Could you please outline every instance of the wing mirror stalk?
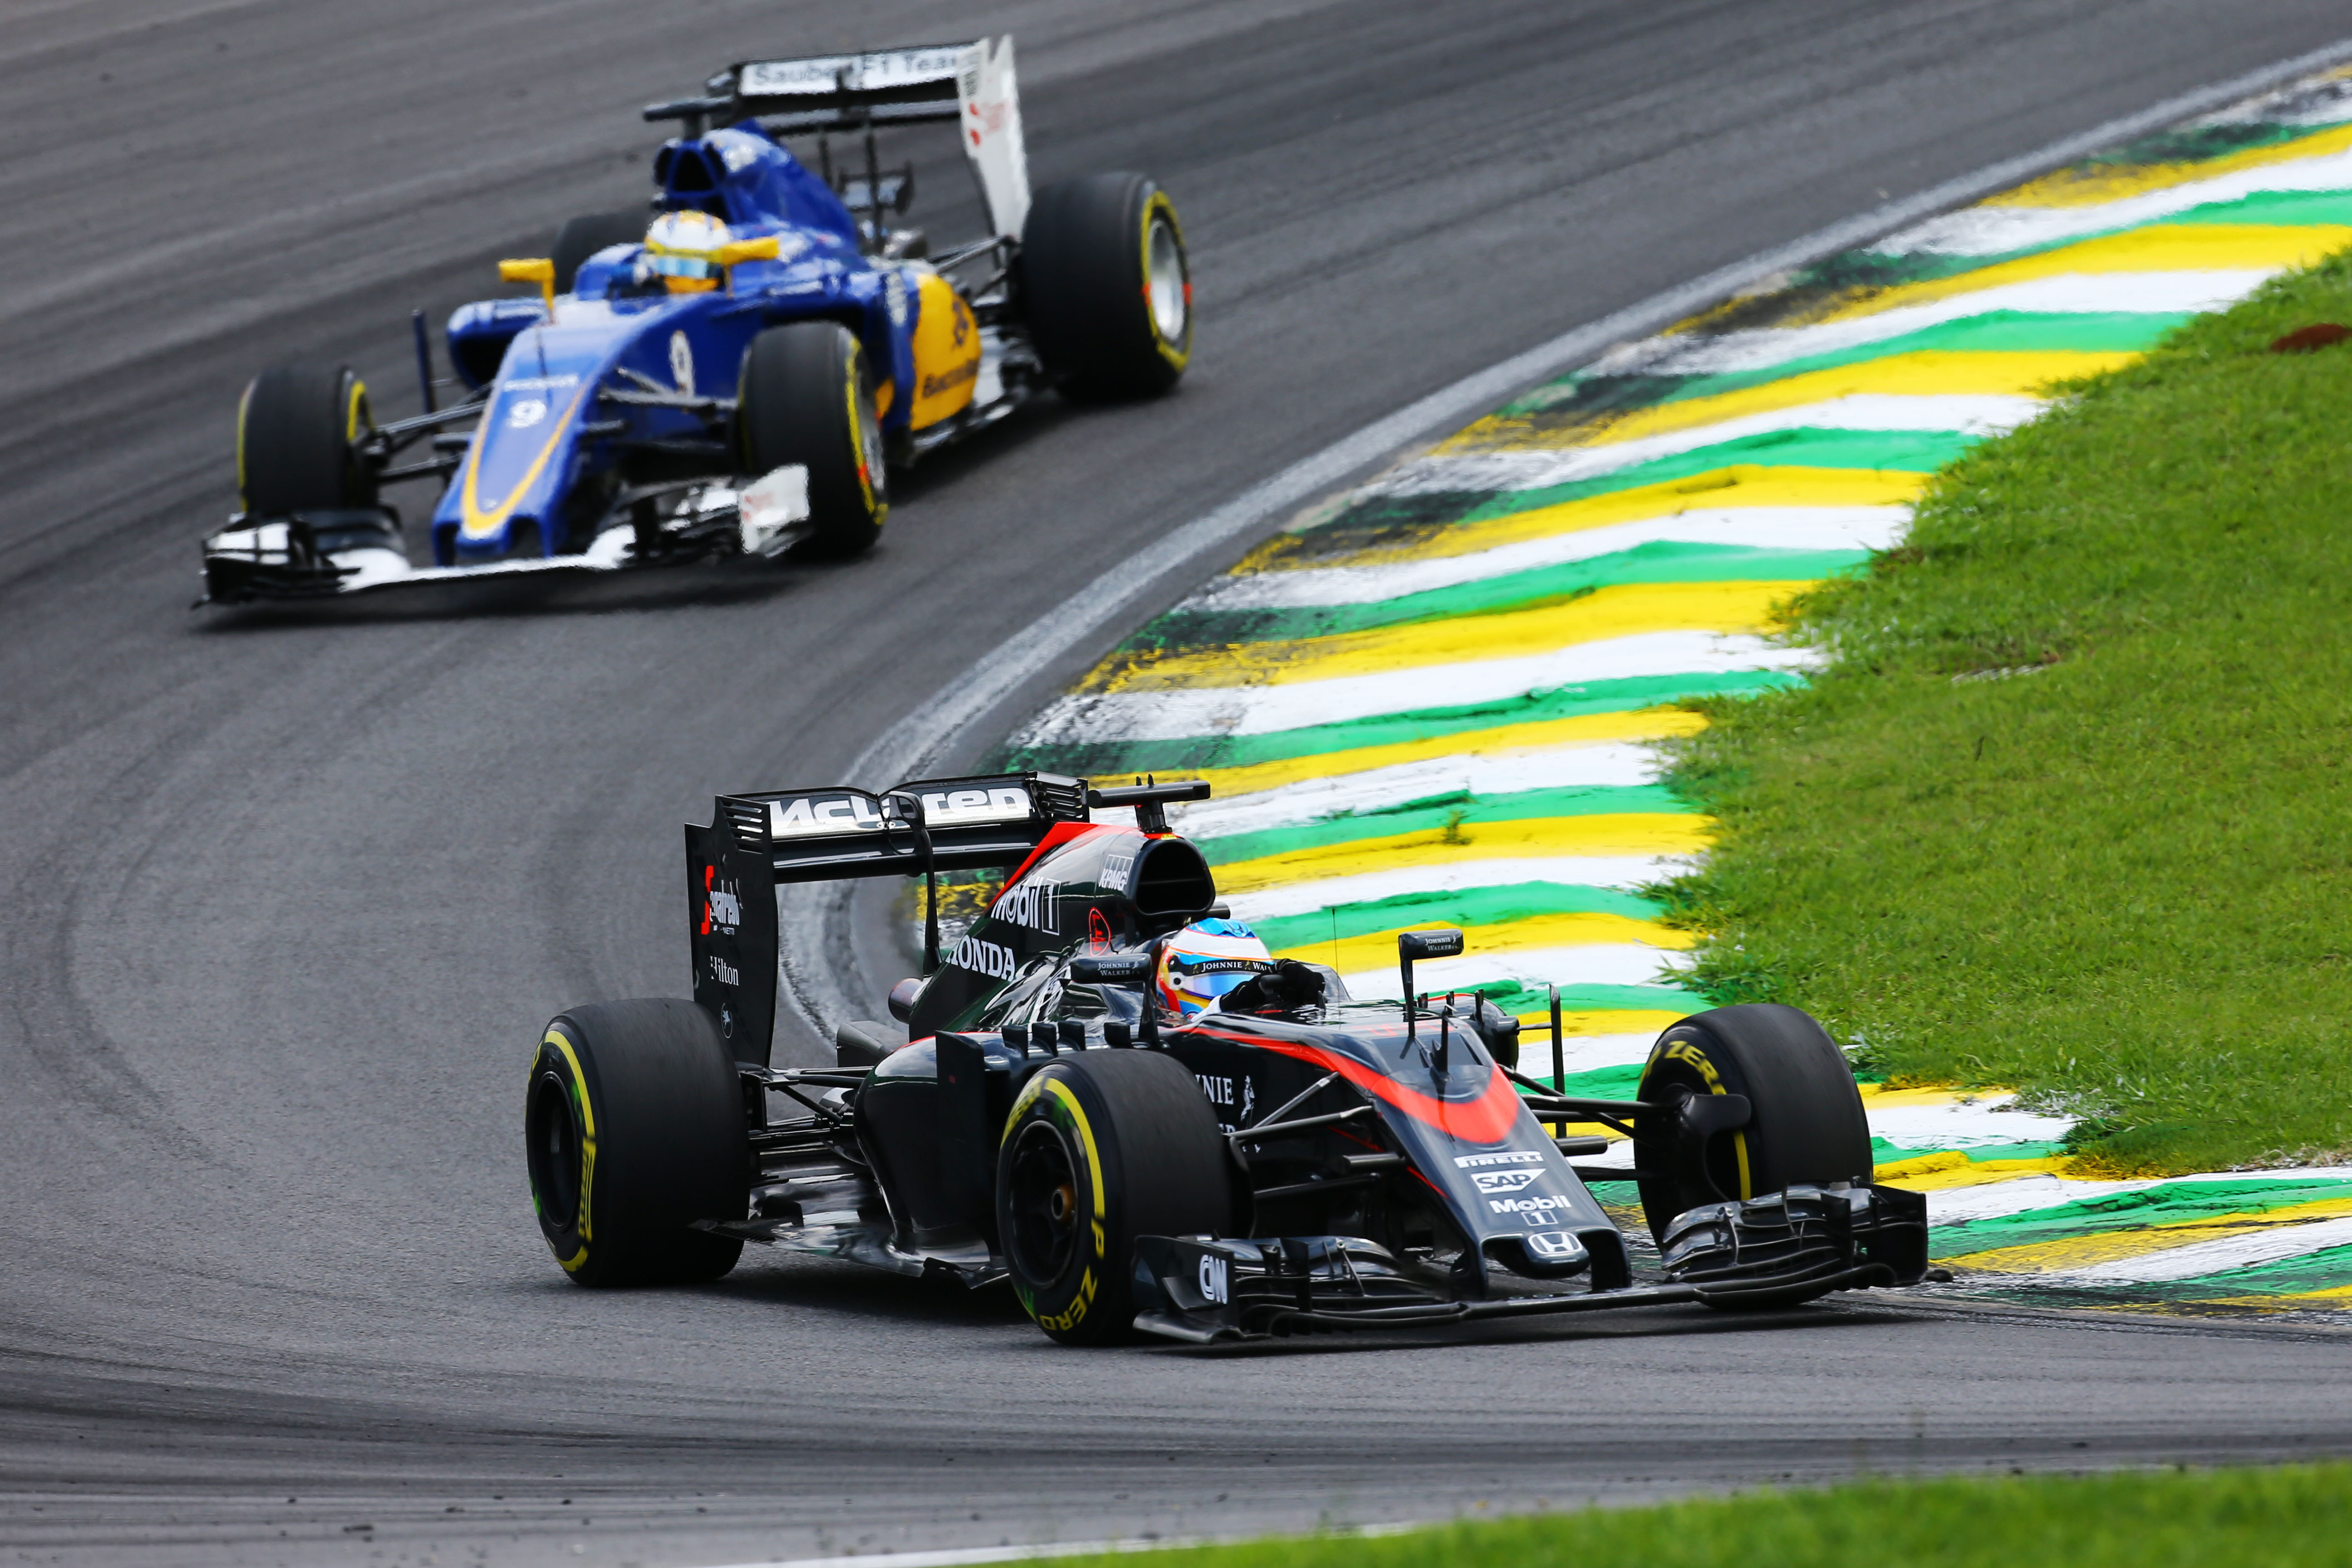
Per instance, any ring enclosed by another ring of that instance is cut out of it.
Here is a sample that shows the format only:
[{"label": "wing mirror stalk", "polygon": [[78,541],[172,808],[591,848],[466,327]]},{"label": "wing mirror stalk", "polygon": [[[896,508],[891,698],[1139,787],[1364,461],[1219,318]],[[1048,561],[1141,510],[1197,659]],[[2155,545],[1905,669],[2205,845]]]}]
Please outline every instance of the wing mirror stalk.
[{"label": "wing mirror stalk", "polygon": [[[1459,956],[1464,952],[1465,939],[1460,929],[1442,929],[1399,933],[1398,947],[1409,1043],[1417,1039],[1417,1011],[1414,999],[1413,967],[1417,960]],[[1441,1036],[1441,1050],[1444,1042]]]}]

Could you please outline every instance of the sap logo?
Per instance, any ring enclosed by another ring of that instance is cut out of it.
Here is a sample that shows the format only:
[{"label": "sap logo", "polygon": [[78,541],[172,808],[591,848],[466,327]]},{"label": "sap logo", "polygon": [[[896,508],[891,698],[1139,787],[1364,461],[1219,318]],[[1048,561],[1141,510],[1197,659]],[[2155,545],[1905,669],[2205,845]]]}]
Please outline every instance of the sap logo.
[{"label": "sap logo", "polygon": [[1136,856],[1132,849],[1116,851],[1106,855],[1098,879],[1098,885],[1108,890],[1124,890],[1134,867]]},{"label": "sap logo", "polygon": [[1496,1215],[1513,1214],[1529,1217],[1528,1224],[1538,1223],[1556,1210],[1565,1210],[1573,1206],[1566,1197],[1541,1194],[1526,1197],[1490,1199],[1490,1209]]},{"label": "sap logo", "polygon": [[1516,1170],[1508,1171],[1480,1172],[1474,1173],[1473,1179],[1480,1193],[1489,1194],[1517,1192],[1537,1182],[1544,1173],[1539,1170]]},{"label": "sap logo", "polygon": [[1454,1163],[1457,1167],[1465,1169],[1503,1165],[1542,1164],[1544,1156],[1538,1151],[1506,1151],[1487,1153],[1455,1156]]},{"label": "sap logo", "polygon": [[510,403],[508,408],[507,428],[518,430],[530,427],[543,421],[548,412],[548,403],[542,398],[522,398]]},{"label": "sap logo", "polygon": [[1564,1231],[1542,1231],[1529,1234],[1523,1239],[1528,1250],[1537,1257],[1549,1260],[1565,1260],[1583,1255],[1585,1249],[1574,1234]]},{"label": "sap logo", "polygon": [[989,910],[991,917],[1049,933],[1055,931],[1055,914],[1056,887],[1054,883],[1024,881],[1005,889]]},{"label": "sap logo", "polygon": [[560,374],[548,376],[510,378],[501,384],[503,390],[510,392],[561,390],[577,385],[579,379],[576,374]]},{"label": "sap logo", "polygon": [[[907,285],[901,273],[894,271],[887,274],[884,279],[885,304],[889,319],[894,326],[904,327],[907,318]],[[923,395],[929,395],[928,384]]]},{"label": "sap logo", "polygon": [[708,963],[713,979],[719,984],[731,987],[740,986],[740,983],[739,971],[713,954],[708,956]]},{"label": "sap logo", "polygon": [[968,936],[957,943],[948,959],[949,964],[997,980],[1010,980],[1017,966],[1012,949],[1000,944]]},{"label": "sap logo", "polygon": [[1201,1294],[1208,1302],[1221,1304],[1229,1302],[1229,1261],[1222,1256],[1203,1253],[1198,1260],[1198,1279]]},{"label": "sap logo", "polygon": [[716,931],[722,934],[734,934],[741,922],[741,902],[737,883],[716,879],[716,868],[706,866],[704,878],[705,903],[704,912],[698,934],[708,935]]}]

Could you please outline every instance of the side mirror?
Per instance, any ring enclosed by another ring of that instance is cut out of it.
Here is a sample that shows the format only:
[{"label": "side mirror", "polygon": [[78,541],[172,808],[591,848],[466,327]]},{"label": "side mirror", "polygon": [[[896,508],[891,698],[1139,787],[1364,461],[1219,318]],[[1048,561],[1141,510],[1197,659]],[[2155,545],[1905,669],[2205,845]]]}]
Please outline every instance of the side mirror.
[{"label": "side mirror", "polygon": [[778,259],[780,253],[779,241],[775,236],[731,241],[720,247],[716,255],[717,263],[723,268],[730,268],[747,261]]},{"label": "side mirror", "polygon": [[1089,954],[1075,957],[1070,963],[1069,975],[1073,981],[1082,984],[1141,986],[1150,984],[1154,962],[1148,952],[1121,952],[1107,954]]},{"label": "side mirror", "polygon": [[908,977],[895,984],[888,994],[887,1006],[892,1017],[901,1023],[909,1022],[914,1005],[923,988],[923,981],[915,977]]},{"label": "side mirror", "polygon": [[1465,950],[1464,933],[1458,929],[1402,932],[1398,939],[1400,958],[1408,961],[1459,956]]},{"label": "side mirror", "polygon": [[1402,1001],[1408,1026],[1408,1040],[1417,1037],[1417,1016],[1414,998],[1413,966],[1417,960],[1459,956],[1465,949],[1464,932],[1457,929],[1439,929],[1399,933],[1398,947],[1403,994]]},{"label": "side mirror", "polygon": [[511,282],[534,282],[541,285],[543,300],[551,321],[554,312],[554,267],[551,258],[503,259],[498,264],[501,280]]}]

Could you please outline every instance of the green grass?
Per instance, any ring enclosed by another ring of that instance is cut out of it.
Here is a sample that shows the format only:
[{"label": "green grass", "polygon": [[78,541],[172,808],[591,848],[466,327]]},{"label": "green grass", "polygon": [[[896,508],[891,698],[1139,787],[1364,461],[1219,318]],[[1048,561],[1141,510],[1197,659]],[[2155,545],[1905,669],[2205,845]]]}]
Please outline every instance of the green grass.
[{"label": "green grass", "polygon": [[[1664,1568],[2029,1568],[2061,1563],[2071,1568],[2291,1568],[2344,1564],[2352,1547],[2352,1466],[2333,1465],[2203,1472],[2128,1473],[2086,1477],[1871,1482],[1817,1491],[1769,1492],[1629,1510],[1595,1510],[1471,1522],[1389,1536],[1329,1535],[1170,1551],[1150,1555],[1152,1568],[1544,1568],[1605,1563]],[[1133,1568],[1135,1556],[1056,1560]]]},{"label": "green grass", "polygon": [[2084,1117],[2075,1145],[2094,1167],[2147,1173],[2326,1156],[2352,1147],[2352,346],[2275,356],[2270,340],[2315,321],[2352,321],[2352,262],[2340,257],[2171,335],[2143,363],[2083,384],[2042,420],[1977,449],[1937,475],[1906,545],[1794,605],[1794,636],[1832,651],[1832,663],[1809,687],[1702,703],[1717,722],[1680,748],[1672,784],[1722,819],[1726,836],[1705,870],[1665,889],[1675,918],[1709,932],[1695,984],[1717,1001],[1780,999],[1812,1010],[1870,1066],[1895,1079],[2020,1086],[2033,1102]]}]

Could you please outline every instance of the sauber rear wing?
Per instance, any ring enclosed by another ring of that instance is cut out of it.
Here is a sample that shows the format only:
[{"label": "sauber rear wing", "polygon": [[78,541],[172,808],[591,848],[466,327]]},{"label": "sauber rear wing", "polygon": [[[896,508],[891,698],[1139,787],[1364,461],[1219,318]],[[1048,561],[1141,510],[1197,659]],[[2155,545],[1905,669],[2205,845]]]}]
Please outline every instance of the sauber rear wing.
[{"label": "sauber rear wing", "polygon": [[1011,37],[999,39],[794,59],[739,62],[707,80],[705,96],[648,106],[646,119],[686,121],[689,136],[698,135],[705,119],[717,117],[730,123],[754,117],[774,137],[936,121],[959,121],[961,142],[981,184],[995,235],[1019,239],[1030,199]]},{"label": "sauber rear wing", "polygon": [[778,975],[778,934],[774,889],[780,884],[919,874],[924,871],[1018,866],[1057,823],[1090,820],[1087,782],[1047,773],[1029,773],[910,782],[878,795],[849,787],[762,792],[717,796],[710,826],[686,826],[695,1001],[712,1011],[739,1059],[765,1066],[770,1057]]}]

